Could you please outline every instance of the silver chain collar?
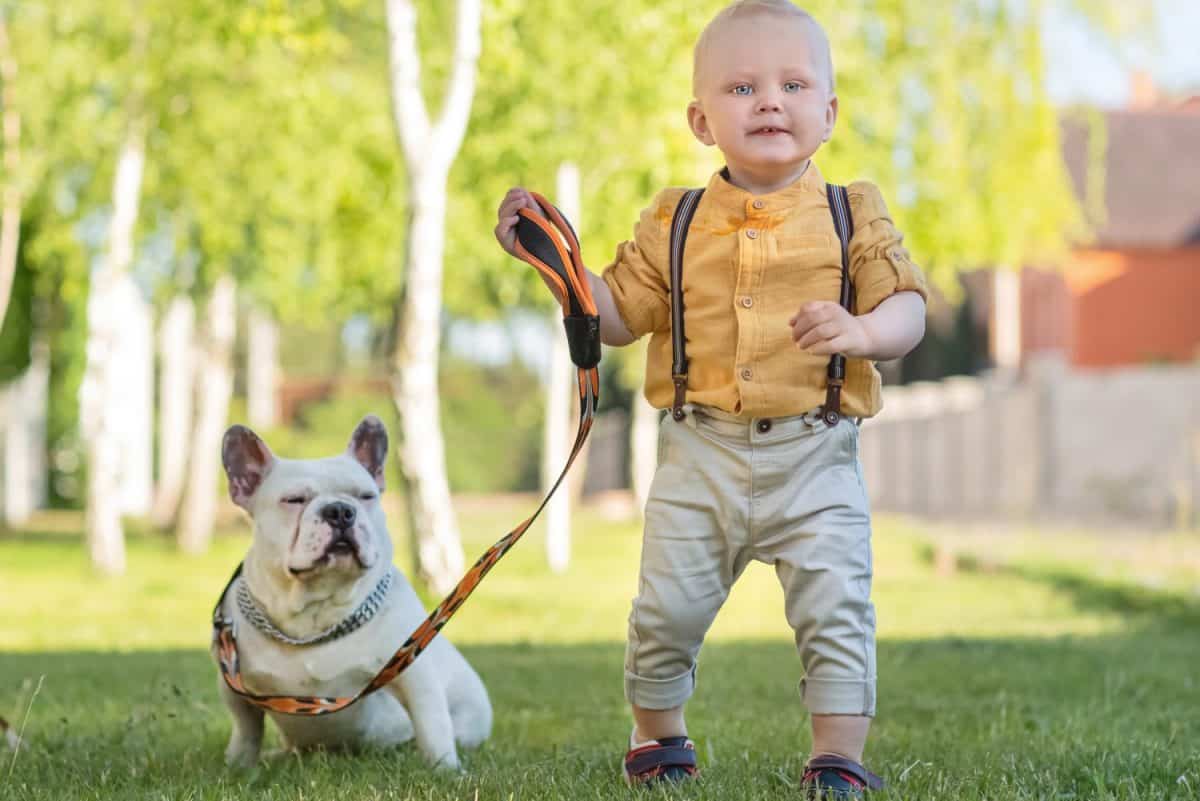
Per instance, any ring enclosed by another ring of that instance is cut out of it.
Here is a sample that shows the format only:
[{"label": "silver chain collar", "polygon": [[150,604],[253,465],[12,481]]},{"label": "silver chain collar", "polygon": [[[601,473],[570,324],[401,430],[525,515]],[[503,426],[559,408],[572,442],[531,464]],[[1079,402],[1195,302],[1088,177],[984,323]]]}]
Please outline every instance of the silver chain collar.
[{"label": "silver chain collar", "polygon": [[374,589],[354,611],[340,622],[320,633],[304,638],[295,638],[279,630],[271,621],[251,594],[244,575],[239,580],[236,595],[237,605],[244,618],[248,621],[260,632],[278,641],[295,646],[312,645],[327,642],[344,636],[356,630],[371,620],[382,606],[392,583],[394,569],[388,569]]}]

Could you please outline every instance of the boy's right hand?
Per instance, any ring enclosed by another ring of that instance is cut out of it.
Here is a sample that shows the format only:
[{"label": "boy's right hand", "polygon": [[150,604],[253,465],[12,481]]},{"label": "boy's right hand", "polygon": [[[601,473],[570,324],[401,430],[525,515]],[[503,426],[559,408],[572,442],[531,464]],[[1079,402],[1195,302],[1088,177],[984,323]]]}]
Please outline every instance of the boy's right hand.
[{"label": "boy's right hand", "polygon": [[515,228],[519,219],[518,211],[522,208],[529,208],[540,211],[538,204],[527,190],[520,187],[513,187],[505,196],[498,210],[498,223],[494,230],[495,236],[503,249],[511,255],[516,256],[514,251],[516,236]]}]

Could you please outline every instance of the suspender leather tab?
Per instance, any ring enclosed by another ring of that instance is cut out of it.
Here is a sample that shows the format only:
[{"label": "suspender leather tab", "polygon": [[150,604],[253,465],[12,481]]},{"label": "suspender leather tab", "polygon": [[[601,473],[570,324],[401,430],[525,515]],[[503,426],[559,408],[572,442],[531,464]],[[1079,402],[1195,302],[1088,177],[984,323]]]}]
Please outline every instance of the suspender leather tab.
[{"label": "suspender leather tab", "polygon": [[683,420],[687,415],[682,408],[685,402],[687,379],[686,371],[683,375],[673,374],[672,378],[674,386],[674,396],[672,408],[672,416],[674,420],[678,422]]}]

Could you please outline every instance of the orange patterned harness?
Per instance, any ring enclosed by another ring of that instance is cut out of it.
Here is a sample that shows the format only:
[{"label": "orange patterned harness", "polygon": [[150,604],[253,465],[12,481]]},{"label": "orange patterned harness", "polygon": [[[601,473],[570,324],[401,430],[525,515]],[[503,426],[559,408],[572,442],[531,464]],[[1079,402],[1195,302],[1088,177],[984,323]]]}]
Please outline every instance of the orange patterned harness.
[{"label": "orange patterned harness", "polygon": [[561,303],[572,361],[576,364],[580,403],[580,417],[577,435],[566,463],[556,481],[532,515],[487,550],[446,597],[400,647],[368,685],[354,695],[343,697],[260,695],[247,691],[241,676],[232,619],[222,612],[227,594],[242,572],[240,563],[218,600],[213,613],[213,638],[222,677],[231,690],[252,705],[271,711],[294,715],[318,716],[342,710],[391,682],[417,658],[473,592],[483,578],[528,529],[560,485],[583,446],[593,422],[599,395],[598,364],[600,360],[599,318],[573,228],[559,210],[540,195],[533,193],[543,214],[522,208],[519,212],[516,248],[519,257],[533,266],[554,289]]}]

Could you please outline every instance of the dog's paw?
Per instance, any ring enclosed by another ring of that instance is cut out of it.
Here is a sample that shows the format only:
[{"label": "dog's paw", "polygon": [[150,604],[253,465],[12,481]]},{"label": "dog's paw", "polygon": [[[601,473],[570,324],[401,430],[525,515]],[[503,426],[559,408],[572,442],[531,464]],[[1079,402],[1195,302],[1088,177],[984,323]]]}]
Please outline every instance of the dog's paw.
[{"label": "dog's paw", "polygon": [[284,746],[268,750],[262,754],[261,759],[264,762],[277,762],[295,756],[299,756],[299,751],[294,748]]},{"label": "dog's paw", "polygon": [[260,744],[256,742],[231,741],[225,752],[225,763],[228,767],[236,769],[248,769],[254,767],[259,760]]},{"label": "dog's paw", "polygon": [[429,756],[429,761],[437,772],[448,774],[461,774],[466,772],[461,765],[455,752],[450,752],[439,757],[433,756]]}]

